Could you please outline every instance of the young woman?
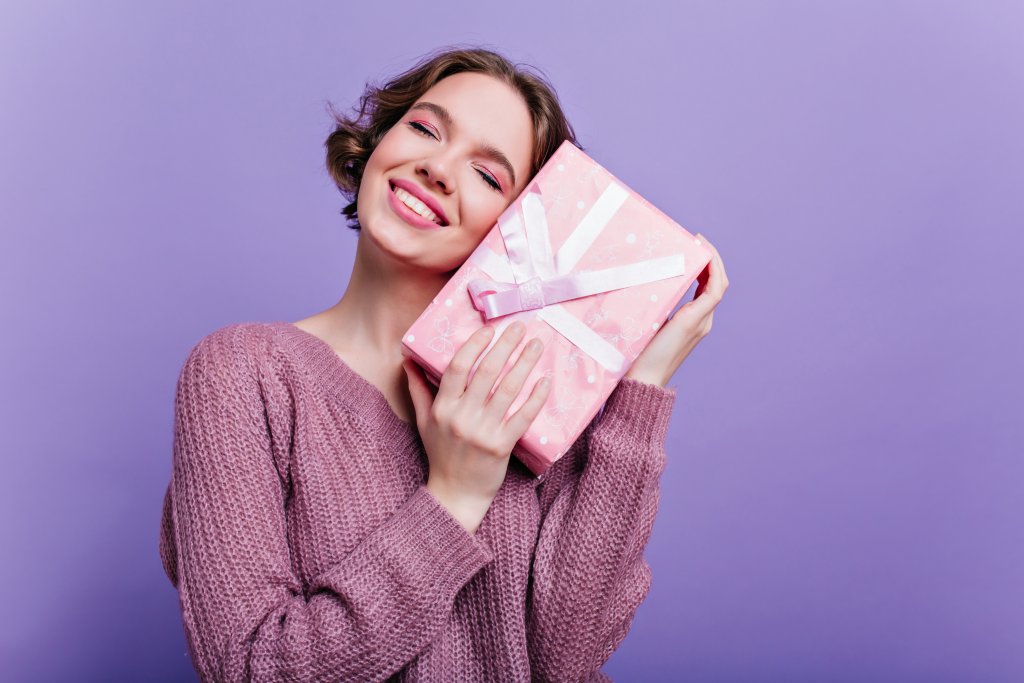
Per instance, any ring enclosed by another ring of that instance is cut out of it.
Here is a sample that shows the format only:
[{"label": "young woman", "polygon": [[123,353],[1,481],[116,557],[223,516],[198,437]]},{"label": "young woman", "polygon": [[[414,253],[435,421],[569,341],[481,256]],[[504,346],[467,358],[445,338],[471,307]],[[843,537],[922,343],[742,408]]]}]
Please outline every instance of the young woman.
[{"label": "young woman", "polygon": [[[520,324],[508,327],[469,379],[469,370],[488,345],[491,327],[484,327],[456,352],[435,393],[419,369],[403,361],[399,340],[562,140],[576,140],[554,93],[544,80],[488,50],[460,49],[435,53],[403,75],[365,94],[356,118],[341,117],[327,142],[327,168],[351,201],[344,212],[359,231],[355,263],[346,292],[335,306],[298,322],[234,323],[203,337],[189,353],[177,383],[172,477],[164,502],[159,554],[178,593],[193,664],[203,680],[370,681],[602,680],[599,669],[622,640],[650,584],[651,572],[642,555],[656,512],[666,430],[676,394],[664,385],[711,326],[712,314],[728,284],[718,253],[699,279],[698,293],[665,324],[609,398],[603,411],[541,481],[510,456],[513,446],[544,407],[548,387],[523,385],[541,350],[525,341]],[[511,371],[494,386],[504,362],[522,350]],[[507,414],[513,400],[525,390],[530,396],[516,413]]]}]

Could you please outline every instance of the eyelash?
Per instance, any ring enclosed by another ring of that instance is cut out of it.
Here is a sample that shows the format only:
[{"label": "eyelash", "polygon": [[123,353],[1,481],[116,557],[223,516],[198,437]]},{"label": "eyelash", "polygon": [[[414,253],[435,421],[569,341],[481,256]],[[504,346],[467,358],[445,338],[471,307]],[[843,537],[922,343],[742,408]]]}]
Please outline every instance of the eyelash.
[{"label": "eyelash", "polygon": [[[437,139],[424,125],[414,121],[409,123],[409,126],[421,134],[436,140]],[[498,192],[501,192],[500,184],[488,174],[476,169],[480,175],[491,188]]]}]

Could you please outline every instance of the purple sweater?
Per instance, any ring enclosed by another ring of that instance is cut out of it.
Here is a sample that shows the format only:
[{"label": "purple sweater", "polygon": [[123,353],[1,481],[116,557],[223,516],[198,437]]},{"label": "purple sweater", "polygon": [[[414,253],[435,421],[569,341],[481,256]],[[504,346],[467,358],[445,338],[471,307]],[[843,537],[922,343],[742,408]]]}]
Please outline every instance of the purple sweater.
[{"label": "purple sweater", "polygon": [[188,354],[176,387],[172,478],[164,501],[159,550],[166,573],[179,592],[185,633],[194,666],[203,681],[530,681],[608,680],[598,671],[624,637],[651,583],[651,571],[642,554],[655,520],[666,433],[675,398],[675,391],[625,378],[578,441],[539,481],[513,457],[503,484],[475,534],[468,533],[425,488],[429,463],[414,425],[399,419],[379,390],[345,364],[327,343],[287,322],[229,324],[201,339]]}]

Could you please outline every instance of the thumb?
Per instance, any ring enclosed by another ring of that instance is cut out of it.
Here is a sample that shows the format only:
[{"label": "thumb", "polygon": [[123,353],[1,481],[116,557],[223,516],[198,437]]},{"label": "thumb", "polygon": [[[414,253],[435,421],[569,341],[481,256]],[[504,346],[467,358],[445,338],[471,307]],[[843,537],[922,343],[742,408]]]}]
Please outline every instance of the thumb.
[{"label": "thumb", "polygon": [[433,395],[423,372],[413,360],[407,358],[403,360],[403,365],[408,381],[409,390],[414,406],[415,411],[418,419],[427,414],[432,406],[433,399]]}]

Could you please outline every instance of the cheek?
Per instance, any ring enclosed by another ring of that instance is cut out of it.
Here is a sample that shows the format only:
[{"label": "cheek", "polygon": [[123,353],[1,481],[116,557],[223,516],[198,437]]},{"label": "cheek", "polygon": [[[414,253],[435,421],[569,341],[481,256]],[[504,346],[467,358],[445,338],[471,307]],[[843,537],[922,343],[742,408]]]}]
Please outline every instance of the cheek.
[{"label": "cheek", "polygon": [[392,150],[393,144],[389,142],[389,136],[385,135],[368,158],[363,170],[358,199],[368,198],[372,194],[378,193],[385,184],[381,175],[392,165],[393,154]]},{"label": "cheek", "polygon": [[364,172],[375,169],[382,168],[389,166],[395,156],[397,139],[393,131],[385,134],[378,143],[367,160]]},{"label": "cheek", "polygon": [[480,244],[495,225],[500,212],[495,212],[493,208],[485,213],[474,213],[472,217],[464,216],[465,220],[456,233],[452,233],[452,238],[446,251],[451,259],[451,267],[456,268],[464,262]]},{"label": "cheek", "polygon": [[452,270],[456,269],[464,263],[496,224],[498,218],[511,203],[500,196],[490,197],[483,193],[470,197],[463,195],[463,203],[460,210],[462,223],[457,233],[452,234],[452,239],[447,250],[450,260],[446,265]]},{"label": "cheek", "polygon": [[472,197],[468,196],[464,197],[464,208],[465,224],[469,232],[477,236],[477,241],[481,240],[496,223],[498,218],[511,203],[490,190],[473,193]]}]

